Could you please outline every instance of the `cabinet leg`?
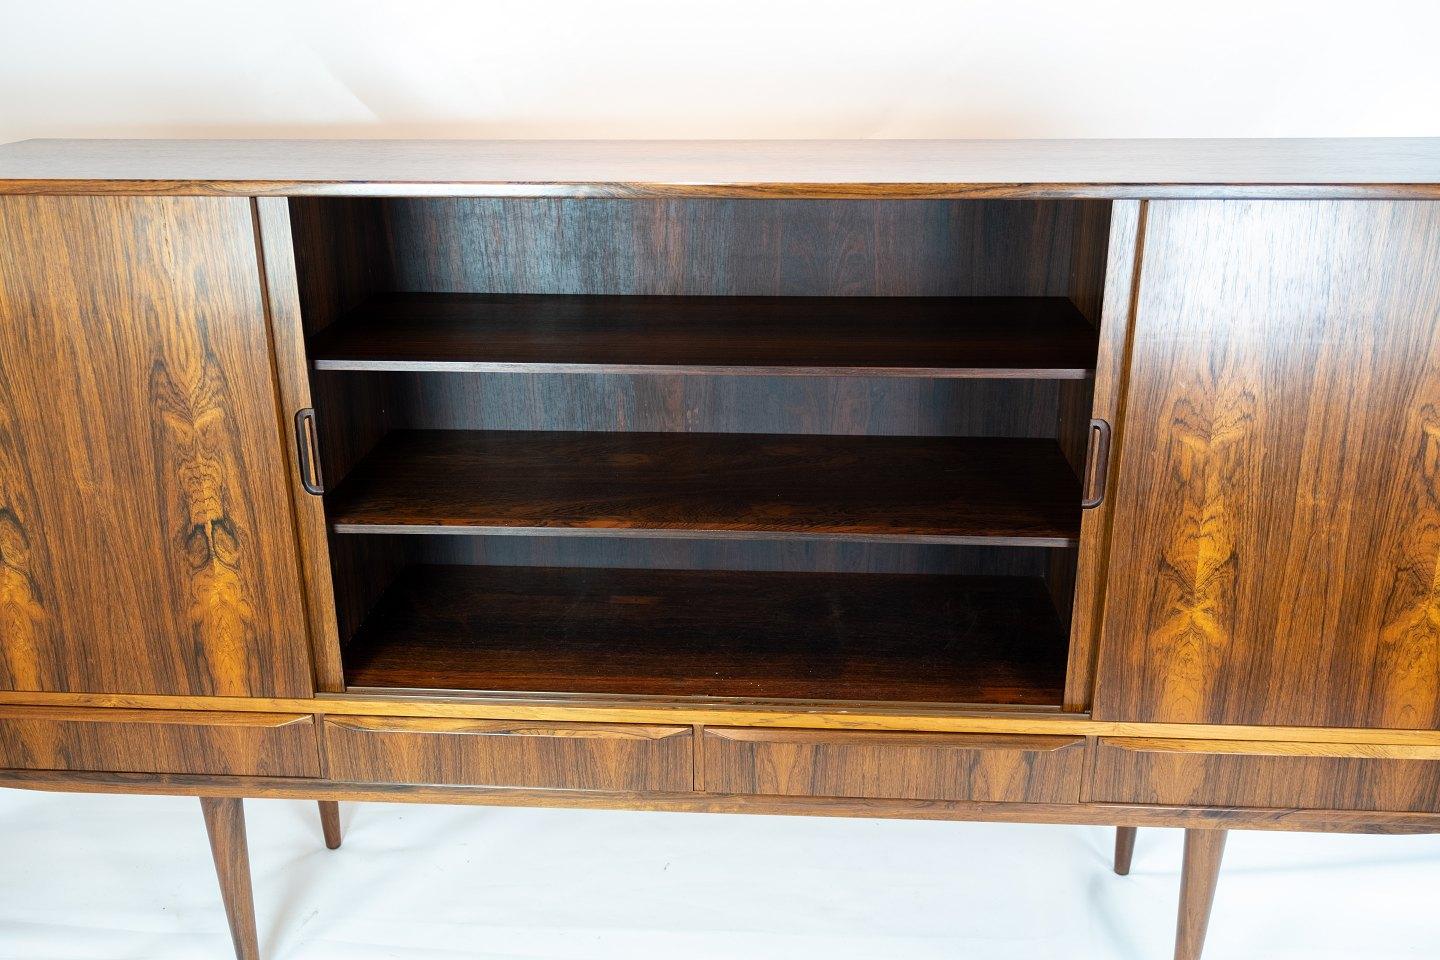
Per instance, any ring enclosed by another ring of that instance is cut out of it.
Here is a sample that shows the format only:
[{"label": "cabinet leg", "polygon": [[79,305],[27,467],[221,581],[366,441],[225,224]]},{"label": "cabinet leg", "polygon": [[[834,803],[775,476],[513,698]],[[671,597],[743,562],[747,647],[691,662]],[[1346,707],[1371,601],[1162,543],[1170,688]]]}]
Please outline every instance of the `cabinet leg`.
[{"label": "cabinet leg", "polygon": [[201,804],[223,901],[228,920],[237,960],[259,960],[259,954],[242,799],[200,797]]},{"label": "cabinet leg", "polygon": [[1133,827],[1116,827],[1114,862],[1114,872],[1121,876],[1127,876],[1130,872],[1138,829]]},{"label": "cabinet leg", "polygon": [[342,842],[342,834],[339,816],[339,805],[337,801],[317,801],[326,847],[332,850],[338,849]]},{"label": "cabinet leg", "polygon": [[1175,960],[1199,960],[1202,952],[1228,831],[1215,829],[1186,829],[1185,837],[1175,955]]}]

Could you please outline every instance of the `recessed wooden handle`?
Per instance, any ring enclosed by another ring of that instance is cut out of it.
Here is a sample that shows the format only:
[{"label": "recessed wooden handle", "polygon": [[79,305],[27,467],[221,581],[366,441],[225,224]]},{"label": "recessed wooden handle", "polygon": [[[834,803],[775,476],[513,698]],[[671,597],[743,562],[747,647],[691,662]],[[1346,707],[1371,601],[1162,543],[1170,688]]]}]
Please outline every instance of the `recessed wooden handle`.
[{"label": "recessed wooden handle", "polygon": [[318,452],[318,448],[314,409],[308,407],[300,410],[295,416],[295,430],[300,479],[305,490],[312,495],[320,496],[325,493]]},{"label": "recessed wooden handle", "polygon": [[1090,424],[1088,453],[1084,481],[1082,507],[1087,509],[1099,506],[1103,502],[1106,490],[1111,433],[1110,423],[1103,419],[1091,419]]}]

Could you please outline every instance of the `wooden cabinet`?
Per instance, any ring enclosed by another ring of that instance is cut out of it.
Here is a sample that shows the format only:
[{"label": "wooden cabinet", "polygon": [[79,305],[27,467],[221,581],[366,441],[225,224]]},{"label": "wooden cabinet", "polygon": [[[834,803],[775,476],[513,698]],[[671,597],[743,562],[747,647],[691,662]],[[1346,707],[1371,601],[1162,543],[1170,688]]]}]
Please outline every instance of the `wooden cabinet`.
[{"label": "wooden cabinet", "polygon": [[335,800],[367,798],[1164,825],[1189,828],[1179,957],[1195,960],[1223,843],[1216,826],[1402,831],[1440,828],[1440,141],[1130,143],[237,143],[24,143],[0,148],[0,785],[202,794],[240,956],[255,957],[239,795],[321,799],[327,843],[340,843]]},{"label": "wooden cabinet", "polygon": [[1440,238],[1440,204],[1432,202],[1318,202],[1162,201],[1149,204],[1136,297],[1113,516],[1096,705],[1096,717],[1109,720],[1430,729],[1440,726]]},{"label": "wooden cabinet", "polygon": [[312,687],[286,475],[288,451],[281,434],[250,202],[235,198],[0,196],[0,675],[0,690],[244,696],[305,696]]}]

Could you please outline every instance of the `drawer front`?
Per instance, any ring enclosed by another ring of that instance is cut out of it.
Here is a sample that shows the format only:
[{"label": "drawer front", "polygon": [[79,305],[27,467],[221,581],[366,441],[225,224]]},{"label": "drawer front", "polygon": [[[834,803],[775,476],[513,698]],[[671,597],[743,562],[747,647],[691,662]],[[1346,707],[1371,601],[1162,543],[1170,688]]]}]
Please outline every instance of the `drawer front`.
[{"label": "drawer front", "polygon": [[704,790],[715,793],[851,798],[1057,803],[1078,802],[1084,772],[1085,738],[1050,736],[991,736],[729,728],[707,728],[703,733]]},{"label": "drawer front", "polygon": [[1235,741],[1218,742],[1153,739],[1103,739],[1098,742],[1092,782],[1092,799],[1099,802],[1395,812],[1440,812],[1440,748],[1433,758],[1414,758],[1414,747],[1404,751],[1369,745],[1289,743],[1264,745]]},{"label": "drawer front", "polygon": [[329,717],[323,725],[330,774],[333,779],[360,782],[616,791],[692,791],[694,787],[693,734],[689,726],[561,723],[373,717]]},{"label": "drawer front", "polygon": [[313,716],[302,714],[274,714],[16,707],[0,710],[0,768],[150,773],[312,777],[320,774],[318,743]]}]

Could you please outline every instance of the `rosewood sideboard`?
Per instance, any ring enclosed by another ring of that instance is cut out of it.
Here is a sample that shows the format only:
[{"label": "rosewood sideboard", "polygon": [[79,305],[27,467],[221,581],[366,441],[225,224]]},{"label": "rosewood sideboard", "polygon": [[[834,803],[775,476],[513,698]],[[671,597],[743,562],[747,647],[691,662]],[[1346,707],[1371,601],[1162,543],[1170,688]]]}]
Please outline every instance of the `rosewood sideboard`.
[{"label": "rosewood sideboard", "polygon": [[385,800],[1117,825],[1117,870],[1125,872],[1136,827],[1186,828],[1177,958],[1199,958],[1227,828],[1415,833],[1440,829],[1440,140],[1296,141],[491,142],[31,141],[0,147],[0,787],[199,796],[239,958],[257,958],[241,797],[320,800],[329,844],[340,843],[336,801]]}]

